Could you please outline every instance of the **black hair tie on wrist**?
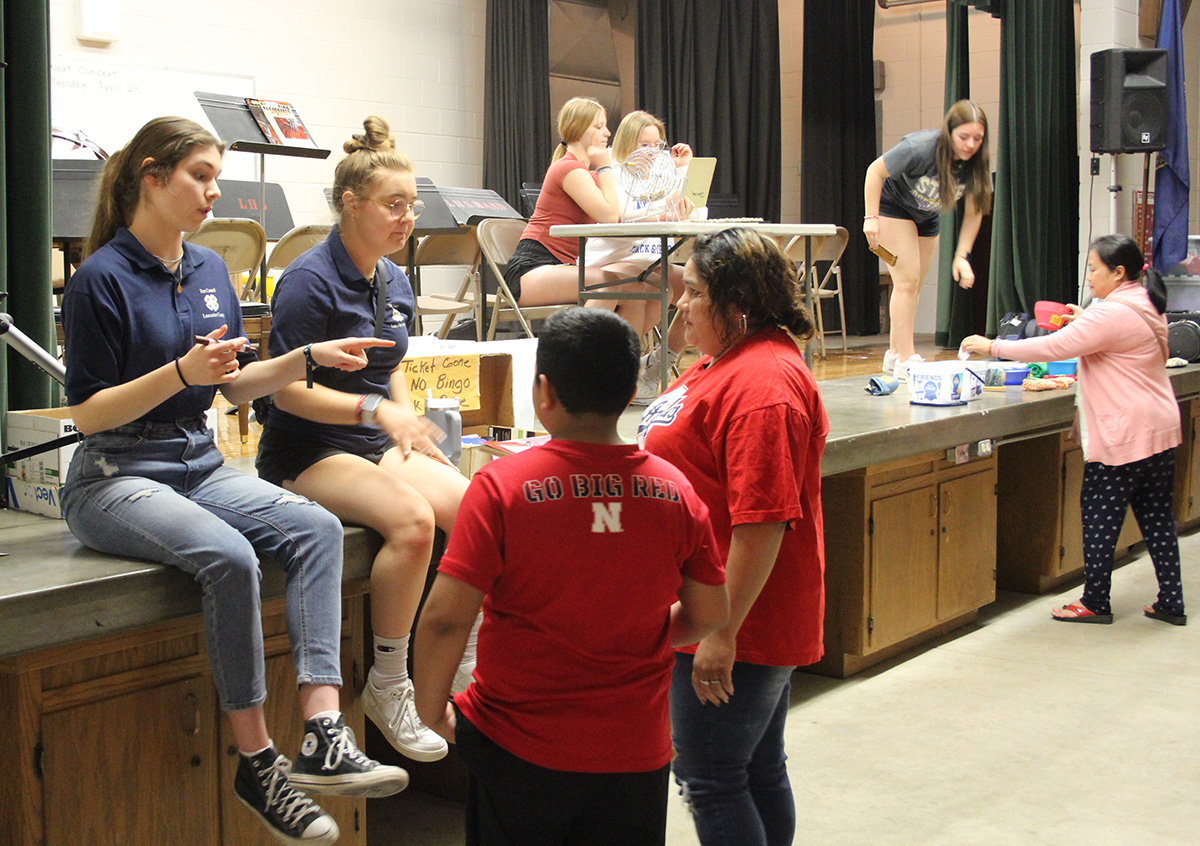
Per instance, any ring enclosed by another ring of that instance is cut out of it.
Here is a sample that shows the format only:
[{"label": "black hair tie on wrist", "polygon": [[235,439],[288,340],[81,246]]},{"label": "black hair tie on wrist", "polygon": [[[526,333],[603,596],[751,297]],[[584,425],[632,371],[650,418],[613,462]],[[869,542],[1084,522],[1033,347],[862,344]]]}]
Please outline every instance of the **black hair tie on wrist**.
[{"label": "black hair tie on wrist", "polygon": [[313,344],[308,344],[302,349],[306,364],[306,386],[309,390],[313,388],[313,373],[317,366],[312,356],[311,348]]},{"label": "black hair tie on wrist", "polygon": [[179,378],[185,388],[191,387],[191,385],[187,382],[182,373],[181,367],[178,358],[174,360],[175,368],[177,372]]}]

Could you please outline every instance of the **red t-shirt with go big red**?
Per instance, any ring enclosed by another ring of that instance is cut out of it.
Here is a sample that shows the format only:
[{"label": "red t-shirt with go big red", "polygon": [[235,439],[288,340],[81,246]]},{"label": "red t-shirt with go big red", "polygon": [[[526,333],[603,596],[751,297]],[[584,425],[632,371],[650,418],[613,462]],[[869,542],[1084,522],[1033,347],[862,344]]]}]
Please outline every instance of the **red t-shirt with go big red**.
[{"label": "red t-shirt with go big red", "polygon": [[467,583],[485,594],[474,682],[454,700],[467,718],[494,742],[520,758],[545,768],[575,772],[645,772],[665,766],[671,758],[667,695],[674,658],[669,639],[669,610],[685,577],[710,586],[725,583],[705,505],[679,470],[633,445],[600,445],[557,440],[489,463],[475,475],[461,505],[439,572]]}]

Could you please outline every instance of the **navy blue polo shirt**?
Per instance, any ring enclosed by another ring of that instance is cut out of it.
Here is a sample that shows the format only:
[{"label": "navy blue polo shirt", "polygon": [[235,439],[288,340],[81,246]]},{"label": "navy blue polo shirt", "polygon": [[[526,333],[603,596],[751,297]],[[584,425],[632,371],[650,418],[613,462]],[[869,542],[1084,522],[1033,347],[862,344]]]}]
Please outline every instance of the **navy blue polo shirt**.
[{"label": "navy blue polo shirt", "polygon": [[[80,405],[98,391],[134,380],[189,352],[196,334],[204,335],[227,324],[226,339],[242,335],[241,310],[223,260],[212,250],[185,242],[181,279],[166,270],[126,228],[119,228],[112,239],[88,258],[71,277],[62,303],[68,404]],[[193,386],[181,390],[139,419],[156,422],[170,422],[200,415],[212,405],[216,386]],[[241,366],[258,358],[252,350],[238,355]]]},{"label": "navy blue polo shirt", "polygon": [[[268,347],[273,357],[310,343],[347,337],[375,335],[376,303],[374,281],[368,281],[354,264],[342,242],[338,228],[334,227],[325,241],[304,253],[289,265],[276,284],[272,302],[272,330]],[[385,281],[388,306],[379,336],[396,342],[394,347],[368,349],[368,366],[355,372],[321,368],[314,373],[314,381],[332,389],[353,394],[375,393],[390,397],[390,377],[403,358],[408,348],[408,329],[415,316],[415,300],[409,280],[398,266],[385,257],[377,269]],[[324,424],[301,418],[274,407],[268,416],[268,427],[307,441],[315,441],[356,454],[384,450],[391,444],[388,435],[375,426]]]}]

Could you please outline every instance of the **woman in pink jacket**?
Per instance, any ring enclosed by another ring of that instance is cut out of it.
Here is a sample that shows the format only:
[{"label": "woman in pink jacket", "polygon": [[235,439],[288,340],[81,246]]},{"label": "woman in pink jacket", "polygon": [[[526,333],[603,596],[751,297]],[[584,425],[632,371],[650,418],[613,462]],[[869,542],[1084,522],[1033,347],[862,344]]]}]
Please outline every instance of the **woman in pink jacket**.
[{"label": "woman in pink jacket", "polygon": [[1160,583],[1157,602],[1144,608],[1146,616],[1176,625],[1186,625],[1173,506],[1175,448],[1182,441],[1178,406],[1164,366],[1167,358],[1166,292],[1160,275],[1144,267],[1141,250],[1125,235],[1106,235],[1095,240],[1089,248],[1086,277],[1094,299],[1086,311],[1073,304],[1067,325],[1051,335],[1014,341],[990,340],[977,335],[966,338],[961,347],[973,353],[1029,362],[1078,357],[1078,425],[1086,463],[1081,495],[1085,569],[1084,596],[1077,602],[1053,610],[1054,619],[1066,622],[1109,624],[1113,621],[1110,598],[1112,556],[1127,506],[1131,504]]}]

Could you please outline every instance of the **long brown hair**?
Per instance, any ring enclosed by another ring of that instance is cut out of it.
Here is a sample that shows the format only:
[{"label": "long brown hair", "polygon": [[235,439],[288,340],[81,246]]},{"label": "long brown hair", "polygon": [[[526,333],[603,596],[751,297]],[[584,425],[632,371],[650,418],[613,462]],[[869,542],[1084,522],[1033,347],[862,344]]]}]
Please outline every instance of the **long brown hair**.
[{"label": "long brown hair", "polygon": [[411,158],[396,149],[389,125],[382,117],[370,116],[363,120],[364,132],[355,134],[343,144],[343,149],[348,155],[339,162],[335,169],[332,197],[335,212],[339,220],[344,210],[343,194],[347,191],[360,196],[370,189],[378,178],[380,171],[393,171],[410,173],[414,170]]},{"label": "long brown hair", "polygon": [[950,210],[956,205],[957,181],[955,167],[957,161],[953,148],[951,134],[958,126],[968,123],[979,123],[984,128],[984,135],[981,145],[972,158],[962,163],[965,187],[964,195],[971,198],[976,209],[985,214],[990,212],[992,199],[990,176],[990,161],[988,149],[988,123],[986,114],[980,106],[973,101],[964,99],[953,104],[945,115],[936,147],[936,159],[939,181],[939,199],[943,210]]},{"label": "long brown hair", "polygon": [[555,162],[566,153],[566,145],[580,139],[593,122],[597,113],[605,109],[597,99],[586,97],[573,97],[564,104],[559,113],[557,123],[560,140],[553,153],[551,163]]},{"label": "long brown hair", "polygon": [[691,260],[697,273],[706,284],[713,313],[722,317],[723,326],[716,326],[724,343],[733,335],[729,328],[744,315],[747,335],[765,328],[782,327],[798,338],[807,339],[814,331],[813,319],[803,302],[795,268],[774,240],[750,229],[732,228],[699,236],[695,239]]},{"label": "long brown hair", "polygon": [[196,148],[214,147],[223,155],[224,145],[201,125],[186,117],[158,117],[145,124],[127,145],[107,159],[103,170],[92,231],[85,245],[85,255],[90,255],[112,239],[119,227],[130,225],[138,204],[144,176],[152,175],[159,181],[168,179],[180,162],[187,158]]}]

